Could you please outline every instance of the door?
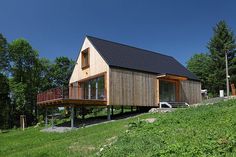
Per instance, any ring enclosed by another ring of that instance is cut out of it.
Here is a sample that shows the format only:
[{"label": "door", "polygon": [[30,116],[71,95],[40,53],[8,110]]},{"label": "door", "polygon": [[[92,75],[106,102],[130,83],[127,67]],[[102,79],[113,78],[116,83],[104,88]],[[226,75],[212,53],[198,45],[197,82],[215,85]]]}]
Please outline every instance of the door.
[{"label": "door", "polygon": [[176,102],[176,82],[172,81],[160,80],[159,85],[159,89],[160,101],[163,102]]}]

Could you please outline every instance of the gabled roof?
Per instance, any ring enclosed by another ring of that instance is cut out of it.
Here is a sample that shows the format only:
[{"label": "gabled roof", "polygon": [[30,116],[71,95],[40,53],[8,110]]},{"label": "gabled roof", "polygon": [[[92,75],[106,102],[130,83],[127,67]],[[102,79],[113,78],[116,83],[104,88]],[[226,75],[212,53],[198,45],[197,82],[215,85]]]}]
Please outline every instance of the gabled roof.
[{"label": "gabled roof", "polygon": [[88,39],[103,58],[109,66],[123,68],[140,71],[158,74],[167,74],[179,76],[184,76],[192,80],[199,80],[195,75],[188,70],[181,64],[175,59],[173,57],[158,53],[138,48],[106,40],[90,36],[87,36]]}]

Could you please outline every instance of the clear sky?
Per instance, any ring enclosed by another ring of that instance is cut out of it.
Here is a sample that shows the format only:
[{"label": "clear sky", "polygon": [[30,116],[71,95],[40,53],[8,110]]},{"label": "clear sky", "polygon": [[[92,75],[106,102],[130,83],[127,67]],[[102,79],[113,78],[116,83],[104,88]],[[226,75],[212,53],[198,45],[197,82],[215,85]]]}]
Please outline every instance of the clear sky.
[{"label": "clear sky", "polygon": [[46,57],[50,59],[60,56],[66,56],[75,60],[83,42],[85,35],[90,35],[134,46],[162,53],[173,56],[183,64],[195,53],[204,52],[208,51],[206,47],[209,40],[212,35],[212,27],[220,20],[225,20],[236,34],[236,0],[222,0],[82,0],[4,0],[0,0],[0,31],[10,42],[15,39],[22,37],[28,40],[34,48],[38,50],[41,57]]}]

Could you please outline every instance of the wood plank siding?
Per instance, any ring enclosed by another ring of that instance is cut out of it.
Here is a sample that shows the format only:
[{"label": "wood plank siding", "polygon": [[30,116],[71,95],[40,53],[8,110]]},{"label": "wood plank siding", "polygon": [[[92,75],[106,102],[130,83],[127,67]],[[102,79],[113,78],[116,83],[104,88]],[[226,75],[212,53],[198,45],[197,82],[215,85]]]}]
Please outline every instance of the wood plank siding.
[{"label": "wood plank siding", "polygon": [[[99,74],[104,73],[108,71],[109,67],[105,61],[104,60],[91,43],[87,38],[86,38],[83,44],[78,57],[72,74],[69,83],[71,84],[75,82],[80,82],[87,79],[94,77]],[[86,53],[84,52],[88,53],[88,65],[83,67],[83,55],[81,54]]]},{"label": "wood plank siding", "polygon": [[190,103],[188,104],[193,104],[201,102],[202,99],[201,94],[201,83],[196,81],[188,80],[184,80],[186,81],[180,81],[180,101]]},{"label": "wood plank siding", "polygon": [[109,81],[109,85],[110,89],[109,90],[109,104],[112,105],[135,106],[157,106],[157,84],[156,75],[139,72],[126,70],[122,69],[112,68],[110,68]]},{"label": "wood plank siding", "polygon": [[[67,90],[62,89],[58,90],[53,89],[43,93],[38,94],[37,104],[42,105],[67,105],[70,103],[78,105],[92,104],[101,105],[130,106],[143,106],[158,107],[160,101],[177,102],[186,102],[190,104],[201,102],[201,82],[191,80],[198,80],[197,77],[182,66],[172,57],[156,53],[126,45],[108,41],[89,36],[87,36],[82,46],[69,82],[69,87],[66,87]],[[142,64],[137,64],[137,62],[142,62]]]}]

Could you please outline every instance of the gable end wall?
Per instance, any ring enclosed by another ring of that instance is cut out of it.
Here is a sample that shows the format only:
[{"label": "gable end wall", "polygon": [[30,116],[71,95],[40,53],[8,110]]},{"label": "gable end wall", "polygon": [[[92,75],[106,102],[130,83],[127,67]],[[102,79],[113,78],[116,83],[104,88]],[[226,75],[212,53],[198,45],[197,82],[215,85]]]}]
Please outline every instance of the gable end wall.
[{"label": "gable end wall", "polygon": [[[109,67],[104,60],[97,51],[91,43],[86,37],[85,40],[80,51],[79,56],[76,62],[76,64],[75,66],[69,82],[71,85],[71,83],[79,81],[83,79],[106,72],[109,70]],[[81,67],[82,58],[82,54],[81,52],[89,47],[89,66],[90,67],[83,70]]]}]

